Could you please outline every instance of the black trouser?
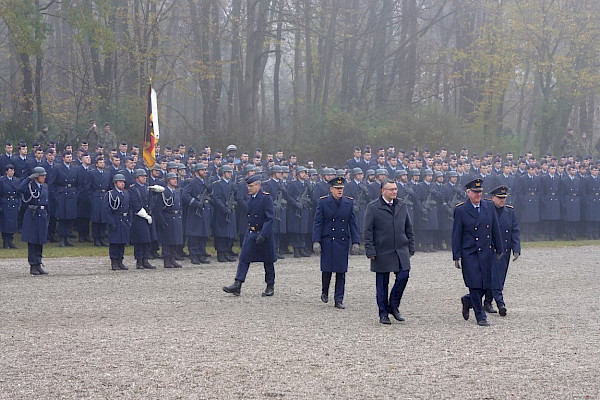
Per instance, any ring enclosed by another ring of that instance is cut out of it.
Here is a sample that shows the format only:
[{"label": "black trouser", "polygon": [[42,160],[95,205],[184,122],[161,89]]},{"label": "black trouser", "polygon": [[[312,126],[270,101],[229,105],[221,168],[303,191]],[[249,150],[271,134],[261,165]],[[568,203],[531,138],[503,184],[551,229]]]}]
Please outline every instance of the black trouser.
[{"label": "black trouser", "polygon": [[109,255],[110,259],[121,260],[124,258],[125,244],[116,244],[110,243],[109,246]]},{"label": "black trouser", "polygon": [[107,224],[103,223],[92,222],[92,237],[95,239],[100,239],[105,238],[107,237],[106,230],[106,225]]},{"label": "black trouser", "polygon": [[31,266],[33,266],[38,265],[42,263],[43,244],[28,243],[28,261]]},{"label": "black trouser", "polygon": [[230,249],[229,244],[231,240],[227,237],[214,237],[214,246],[217,252],[220,253],[228,252]]},{"label": "black trouser", "polygon": [[557,237],[557,229],[558,221],[556,220],[545,220],[543,221],[544,227],[544,231],[547,239],[550,240],[555,240]]},{"label": "black trouser", "polygon": [[86,237],[89,235],[90,225],[90,219],[85,217],[78,217],[76,220],[76,229],[80,236]]},{"label": "black trouser", "polygon": [[294,248],[301,248],[305,247],[305,234],[301,233],[289,233],[290,243],[290,245]]},{"label": "black trouser", "polygon": [[[336,303],[343,302],[344,293],[345,287],[345,273],[336,273],[335,289],[334,294],[334,300]],[[324,294],[328,294],[331,279],[333,272],[322,272],[322,291]]]},{"label": "black trouser", "polygon": [[206,247],[208,237],[194,236],[188,235],[188,247],[190,255],[199,256],[203,256],[201,257],[207,256]]},{"label": "black trouser", "polygon": [[75,221],[74,219],[58,219],[58,233],[59,237],[64,238],[68,238],[69,236],[72,232],[73,225]]},{"label": "black trouser", "polygon": [[140,260],[149,259],[151,255],[151,243],[149,242],[147,243],[135,243],[133,244],[134,250],[134,257],[136,260]]}]

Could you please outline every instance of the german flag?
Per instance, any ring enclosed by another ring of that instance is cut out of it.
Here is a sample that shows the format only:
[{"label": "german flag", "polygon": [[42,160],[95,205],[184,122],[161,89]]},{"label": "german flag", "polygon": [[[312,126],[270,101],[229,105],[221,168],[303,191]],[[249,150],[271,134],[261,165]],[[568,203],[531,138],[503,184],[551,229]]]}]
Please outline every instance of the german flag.
[{"label": "german flag", "polygon": [[147,95],[147,114],[145,123],[145,127],[143,151],[144,162],[147,168],[151,168],[156,162],[155,146],[159,139],[159,125],[157,107],[157,98],[155,90],[152,87],[150,83],[149,85]]}]

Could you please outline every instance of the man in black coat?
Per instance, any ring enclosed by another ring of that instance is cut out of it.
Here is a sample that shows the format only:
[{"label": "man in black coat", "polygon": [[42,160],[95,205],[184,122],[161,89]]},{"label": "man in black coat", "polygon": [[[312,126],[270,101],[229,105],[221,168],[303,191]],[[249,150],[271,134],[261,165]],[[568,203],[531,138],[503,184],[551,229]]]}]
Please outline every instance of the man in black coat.
[{"label": "man in black coat", "polygon": [[[406,320],[400,313],[398,308],[409,277],[410,263],[410,257],[415,253],[415,244],[412,224],[405,204],[397,201],[397,184],[389,179],[383,179],[381,189],[381,196],[368,204],[365,215],[364,239],[366,255],[371,261],[371,271],[376,273],[377,300],[381,324],[391,324],[388,313],[392,314],[399,322]],[[389,273],[393,272],[397,275],[391,292],[388,297]]]}]

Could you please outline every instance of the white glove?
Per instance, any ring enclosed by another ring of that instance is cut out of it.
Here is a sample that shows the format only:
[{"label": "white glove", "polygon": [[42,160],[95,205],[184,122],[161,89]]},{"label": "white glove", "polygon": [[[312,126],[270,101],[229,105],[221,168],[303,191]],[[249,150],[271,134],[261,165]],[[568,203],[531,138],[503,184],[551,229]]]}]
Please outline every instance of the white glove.
[{"label": "white glove", "polygon": [[321,251],[321,246],[319,242],[314,242],[313,245],[313,250],[316,255],[320,255]]},{"label": "white glove", "polygon": [[153,218],[152,220],[152,216],[148,215],[146,218],[147,222],[149,223],[147,224],[152,224]]},{"label": "white glove", "polygon": [[148,189],[154,192],[160,193],[164,192],[165,188],[163,186],[159,185],[152,185],[154,186],[149,186],[149,188]]},{"label": "white glove", "polygon": [[147,220],[149,224],[152,224],[152,218],[143,207],[135,214],[138,215],[138,216]]}]

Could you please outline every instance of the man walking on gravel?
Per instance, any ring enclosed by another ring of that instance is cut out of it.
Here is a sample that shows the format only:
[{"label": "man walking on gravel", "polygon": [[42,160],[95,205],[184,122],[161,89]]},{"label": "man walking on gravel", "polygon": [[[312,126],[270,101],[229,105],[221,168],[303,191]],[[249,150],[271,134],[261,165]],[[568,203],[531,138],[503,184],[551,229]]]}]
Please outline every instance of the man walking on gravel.
[{"label": "man walking on gravel", "polygon": [[262,192],[260,175],[252,175],[246,179],[248,190],[247,211],[248,225],[240,253],[238,266],[234,283],[230,286],[223,287],[224,291],[237,296],[241,295],[241,287],[246,277],[251,262],[264,262],[266,288],[262,296],[274,296],[275,269],[274,264],[277,259],[273,229],[274,207],[272,198],[268,193]]},{"label": "man walking on gravel", "polygon": [[[381,196],[369,203],[365,212],[364,237],[366,255],[371,261],[371,271],[376,273],[376,294],[381,324],[391,324],[388,314],[391,313],[396,320],[401,321],[406,320],[399,312],[400,302],[409,278],[410,264],[410,257],[415,253],[415,244],[412,223],[405,203],[400,203],[397,198],[397,186],[395,182],[386,178],[381,183]],[[394,272],[396,276],[394,284],[388,296],[389,276],[390,272]]]}]

